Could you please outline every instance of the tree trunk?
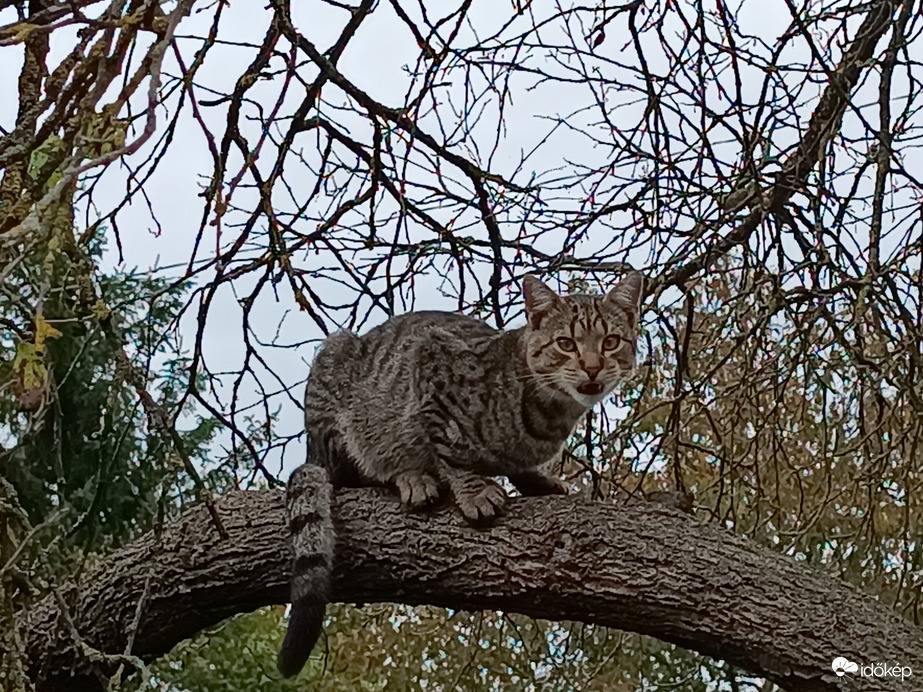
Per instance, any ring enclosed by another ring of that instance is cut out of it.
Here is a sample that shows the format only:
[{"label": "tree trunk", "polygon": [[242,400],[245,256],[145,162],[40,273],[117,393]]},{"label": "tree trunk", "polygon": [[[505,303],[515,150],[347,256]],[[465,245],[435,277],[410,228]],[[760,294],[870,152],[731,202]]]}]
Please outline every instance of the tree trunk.
[{"label": "tree trunk", "polygon": [[[650,635],[730,662],[792,690],[849,690],[890,688],[894,681],[854,675],[836,678],[830,664],[839,655],[864,665],[881,662],[908,666],[919,676],[923,675],[923,632],[875,599],[805,563],[796,562],[680,512],[652,503],[609,504],[565,497],[511,499],[506,515],[492,529],[470,529],[452,510],[410,515],[382,490],[343,490],[336,495],[333,517],[339,530],[334,599],[352,604],[384,601],[443,606],[461,610],[497,609],[553,620],[577,620]],[[134,630],[132,653],[148,661],[169,651],[176,643],[231,615],[287,600],[290,559],[280,492],[230,492],[216,505],[230,538],[221,540],[203,507],[195,509],[166,527],[160,537],[150,533],[87,572],[78,586],[67,592],[74,624],[86,643],[106,654],[124,653],[130,632]],[[40,692],[102,689],[87,656],[80,653],[52,598],[33,608],[23,620],[30,674]],[[921,689],[912,677],[900,689]]]}]

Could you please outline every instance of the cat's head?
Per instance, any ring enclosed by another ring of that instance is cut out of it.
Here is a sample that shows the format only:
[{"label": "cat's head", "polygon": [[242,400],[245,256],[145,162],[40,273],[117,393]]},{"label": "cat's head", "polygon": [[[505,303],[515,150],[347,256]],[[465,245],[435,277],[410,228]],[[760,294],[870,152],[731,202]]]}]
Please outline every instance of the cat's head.
[{"label": "cat's head", "polygon": [[527,363],[535,378],[543,385],[570,396],[584,406],[590,407],[610,393],[618,382],[630,374],[635,367],[639,318],[644,279],[641,273],[634,271],[623,277],[605,296],[580,294],[561,296],[531,274],[524,277],[523,291],[528,322],[525,335]]}]

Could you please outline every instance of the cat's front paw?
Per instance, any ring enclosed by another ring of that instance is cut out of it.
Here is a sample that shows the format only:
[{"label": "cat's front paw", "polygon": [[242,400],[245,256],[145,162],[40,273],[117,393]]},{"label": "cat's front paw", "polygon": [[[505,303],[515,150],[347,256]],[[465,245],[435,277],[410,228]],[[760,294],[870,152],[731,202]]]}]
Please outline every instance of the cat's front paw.
[{"label": "cat's front paw", "polygon": [[393,482],[398,491],[402,504],[411,509],[418,509],[433,504],[439,499],[440,493],[438,482],[431,475],[421,472],[413,471],[402,473],[394,477]]},{"label": "cat's front paw", "polygon": [[523,496],[567,495],[570,492],[568,486],[562,481],[558,479],[539,472],[530,472],[521,474],[509,476],[509,480]]},{"label": "cat's front paw", "polygon": [[466,520],[473,524],[482,524],[492,521],[501,513],[507,499],[506,493],[501,486],[489,479],[478,479],[478,483],[471,483],[475,487],[465,488],[462,492],[456,489],[455,494],[456,504]]}]

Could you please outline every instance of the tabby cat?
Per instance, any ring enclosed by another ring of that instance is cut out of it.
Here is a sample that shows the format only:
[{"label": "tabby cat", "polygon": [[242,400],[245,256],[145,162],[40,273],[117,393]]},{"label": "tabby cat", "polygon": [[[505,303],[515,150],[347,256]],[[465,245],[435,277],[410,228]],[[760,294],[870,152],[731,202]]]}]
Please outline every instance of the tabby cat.
[{"label": "tabby cat", "polygon": [[422,508],[436,501],[443,490],[449,490],[459,511],[470,523],[488,522],[501,512],[508,495],[491,477],[506,476],[522,495],[567,494],[567,486],[540,469],[547,462],[556,459],[580,418],[634,368],[643,276],[632,271],[604,296],[581,294],[560,296],[534,276],[525,276],[523,286],[527,323],[525,327],[502,332],[477,319],[453,313],[430,311],[408,313],[391,319],[360,337],[345,330],[328,337],[317,354],[306,386],[305,404],[308,462],[294,471],[288,485],[286,508],[293,545],[292,607],[287,633],[278,658],[279,672],[288,677],[300,672],[320,634],[329,595],[335,539],[330,511],[331,494],[334,487],[382,484],[395,488],[407,508]]}]

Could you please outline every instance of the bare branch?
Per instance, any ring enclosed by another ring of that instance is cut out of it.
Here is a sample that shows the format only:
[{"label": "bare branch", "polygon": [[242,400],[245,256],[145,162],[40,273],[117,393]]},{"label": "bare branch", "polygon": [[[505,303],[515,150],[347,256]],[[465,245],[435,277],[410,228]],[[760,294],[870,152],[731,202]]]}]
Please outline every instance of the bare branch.
[{"label": "bare branch", "polygon": [[697,273],[710,267],[715,259],[726,254],[734,247],[746,242],[763,221],[767,214],[779,212],[804,185],[809,174],[823,158],[826,146],[839,129],[843,115],[850,103],[850,94],[874,54],[875,48],[890,26],[890,19],[901,3],[896,0],[879,0],[871,4],[867,15],[857,31],[855,39],[834,71],[803,136],[795,151],[783,164],[781,173],[776,177],[776,181],[763,192],[753,195],[755,209],[731,232],[708,248],[706,252],[684,264],[654,284],[650,289],[682,285]]}]

